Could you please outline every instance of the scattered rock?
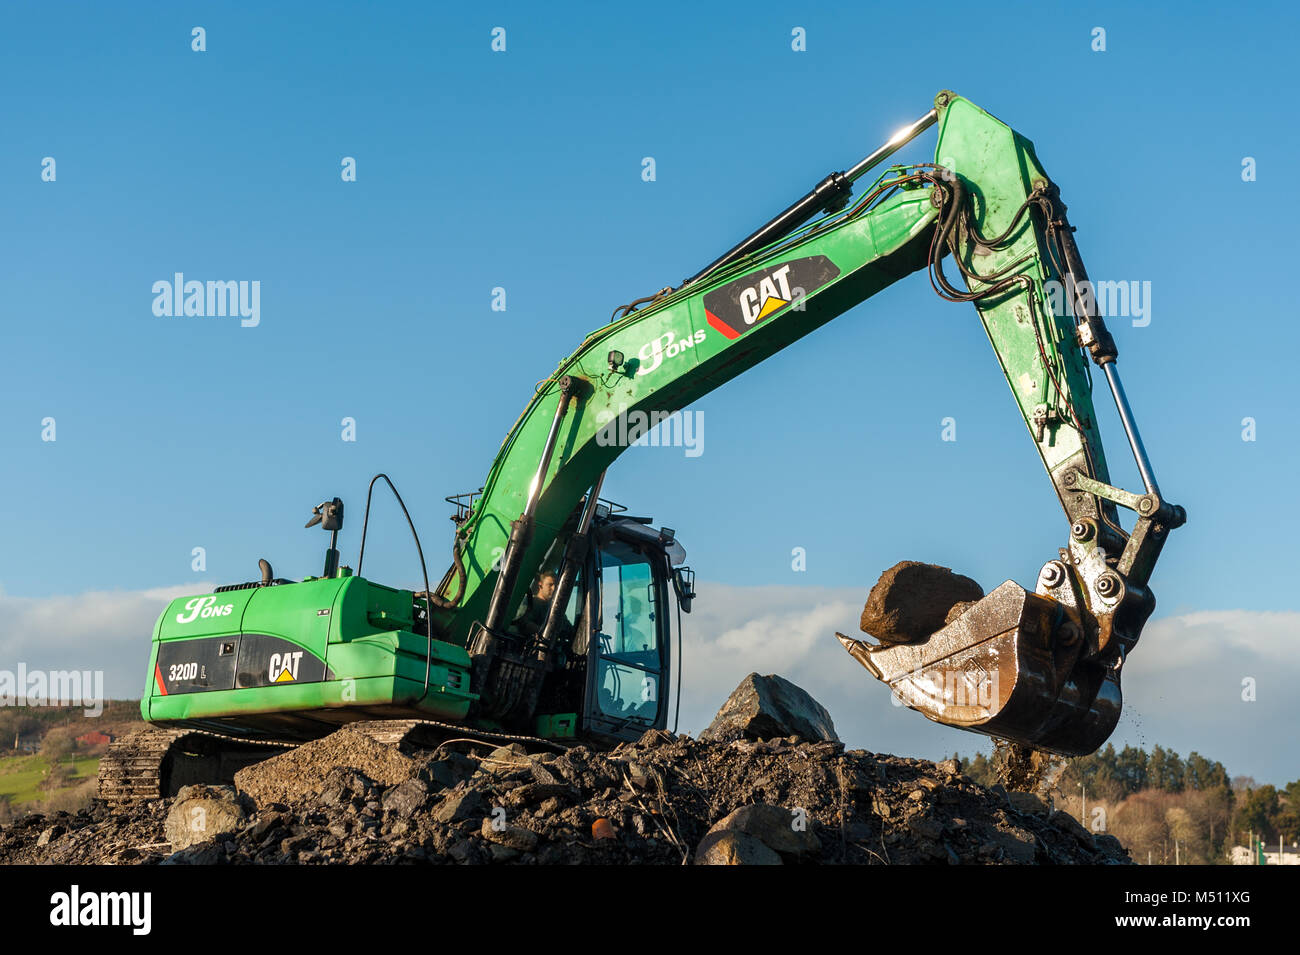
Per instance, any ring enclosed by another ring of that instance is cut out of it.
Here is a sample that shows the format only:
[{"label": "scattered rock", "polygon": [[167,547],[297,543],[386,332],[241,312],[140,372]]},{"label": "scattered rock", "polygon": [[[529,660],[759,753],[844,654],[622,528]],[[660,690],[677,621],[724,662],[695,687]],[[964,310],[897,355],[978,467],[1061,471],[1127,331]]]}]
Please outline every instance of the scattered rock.
[{"label": "scattered rock", "polygon": [[405,816],[409,816],[424,805],[428,797],[428,785],[421,780],[412,778],[405,781],[388,791],[382,799],[382,806],[385,811]]},{"label": "scattered rock", "polygon": [[[939,763],[843,749],[824,710],[786,680],[752,676],[741,687],[757,708],[732,707],[739,715],[723,739],[701,740],[658,732],[601,753],[581,744],[559,754],[473,745],[402,754],[348,729],[270,760],[240,774],[249,796],[228,787],[189,787],[176,797],[111,811],[99,801],[77,814],[31,814],[0,828],[0,864],[285,864],[606,865],[937,864],[1130,863],[1124,848],[1110,835],[1093,836],[1071,818],[1020,792],[976,784],[951,759]],[[204,809],[203,828],[193,827],[193,809]]]},{"label": "scattered rock", "polygon": [[472,818],[483,817],[489,815],[489,807],[487,802],[479,791],[467,788],[456,790],[445,796],[434,813],[435,820],[444,823],[450,823]]},{"label": "scattered rock", "polygon": [[706,836],[696,851],[695,865],[783,865],[781,856],[758,839],[743,832],[728,830]]},{"label": "scattered rock", "polygon": [[1058,810],[1051,813],[1049,820],[1057,828],[1074,836],[1076,840],[1085,845],[1093,845],[1093,835],[1073,816],[1066,812]]},{"label": "scattered rock", "polygon": [[481,832],[482,837],[491,842],[522,852],[532,852],[536,848],[538,841],[537,834],[528,829],[521,827],[504,823],[492,818],[485,818],[482,823]]},{"label": "scattered rock", "polygon": [[513,861],[518,858],[521,854],[520,850],[498,843],[494,843],[489,846],[489,850],[492,862],[497,863],[507,863]]},{"label": "scattered rock", "polygon": [[474,843],[466,839],[453,844],[448,851],[448,856],[454,861],[461,864],[472,864],[481,851]]},{"label": "scattered rock", "polygon": [[652,729],[646,731],[634,746],[641,748],[652,748],[656,746],[671,743],[674,737],[673,734],[663,730]]},{"label": "scattered rock", "polygon": [[495,775],[507,775],[514,771],[531,769],[533,762],[526,750],[520,743],[512,743],[494,750],[480,763],[479,772]]},{"label": "scattered rock", "polygon": [[220,864],[227,861],[221,846],[213,843],[200,843],[174,853],[162,861],[162,865],[197,865],[204,866]]},{"label": "scattered rock", "polygon": [[1032,832],[1012,827],[1005,830],[994,832],[985,848],[991,847],[991,855],[995,861],[1002,861],[1018,864],[1031,864],[1036,861],[1037,849],[1036,840]]},{"label": "scattered rock", "polygon": [[755,839],[780,856],[795,859],[820,852],[821,844],[817,836],[808,830],[809,822],[806,811],[797,808],[793,810],[766,804],[742,806],[729,814],[712,827],[696,852],[707,851],[711,836],[716,840],[727,832],[738,832]]},{"label": "scattered rock", "polygon": [[943,834],[943,826],[939,822],[922,816],[909,820],[908,824],[909,830],[920,838],[935,841],[939,840]]},{"label": "scattered rock", "polygon": [[1128,853],[1116,837],[1107,833],[1094,835],[1094,844],[1099,851],[1109,857],[1108,862],[1118,857],[1124,861],[1129,861]]},{"label": "scattered rock", "polygon": [[450,789],[473,776],[479,765],[478,761],[462,753],[444,751],[439,758],[428,760],[422,768],[420,775],[429,781],[432,787]]}]

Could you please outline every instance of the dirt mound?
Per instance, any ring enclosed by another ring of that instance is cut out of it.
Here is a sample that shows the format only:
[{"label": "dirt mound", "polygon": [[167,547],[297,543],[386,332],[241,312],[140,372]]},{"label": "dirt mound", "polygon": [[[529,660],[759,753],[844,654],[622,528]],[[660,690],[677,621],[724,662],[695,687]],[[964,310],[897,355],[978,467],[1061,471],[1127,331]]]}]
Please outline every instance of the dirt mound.
[{"label": "dirt mound", "polygon": [[[101,804],[75,815],[28,816],[0,831],[0,862],[7,863],[614,863],[1035,863],[1126,863],[1129,856],[1113,836],[1095,836],[1033,796],[982,787],[960,773],[952,760],[940,764],[844,749],[841,743],[790,739],[715,743],[651,731],[639,741],[601,754],[580,746],[560,755],[457,744],[467,751],[418,754],[388,763],[384,781],[347,766],[315,763],[334,747],[356,754],[355,739],[331,739],[294,751],[307,761],[292,764],[318,781],[310,785],[266,787],[255,811],[238,828],[174,852],[164,832],[172,799],[111,813]],[[291,762],[280,756],[279,776]]]},{"label": "dirt mound", "polygon": [[[1111,835],[1094,835],[1032,793],[984,787],[962,775],[952,759],[938,764],[844,748],[825,709],[800,688],[779,677],[750,674],[724,704],[713,724],[721,738],[697,740],[654,730],[604,753],[580,745],[560,753],[453,738],[428,751],[403,751],[349,728],[239,771],[231,786],[188,786],[176,797],[110,813],[100,801],[81,813],[27,816],[0,831],[0,863],[198,863],[667,864],[1128,863],[1128,854]],[[385,723],[369,724],[385,739]]]},{"label": "dirt mound", "polygon": [[382,785],[396,785],[411,777],[418,767],[416,763],[393,747],[385,745],[364,734],[345,729],[241,770],[235,775],[235,786],[260,805],[275,803],[296,804],[319,792],[328,774],[336,767],[354,770]]}]

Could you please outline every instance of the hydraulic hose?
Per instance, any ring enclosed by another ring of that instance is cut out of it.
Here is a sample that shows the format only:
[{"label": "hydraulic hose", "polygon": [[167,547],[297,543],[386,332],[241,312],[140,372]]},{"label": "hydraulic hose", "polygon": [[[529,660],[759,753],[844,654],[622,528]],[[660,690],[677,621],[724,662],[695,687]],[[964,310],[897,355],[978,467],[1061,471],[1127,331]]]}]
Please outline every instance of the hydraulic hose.
[{"label": "hydraulic hose", "polygon": [[[364,552],[368,529],[368,522],[374,485],[381,478],[385,480],[402,510],[415,541],[419,557],[425,590],[426,601],[432,601],[433,596],[430,592],[427,566],[416,530],[408,510],[395,486],[385,473],[379,473],[372,478],[368,488],[366,507],[363,519],[363,528],[358,559],[356,576],[360,577],[364,558]],[[427,642],[426,663],[423,691],[419,699],[427,694],[430,680],[432,651],[432,628],[431,607],[426,603],[426,638]]]}]

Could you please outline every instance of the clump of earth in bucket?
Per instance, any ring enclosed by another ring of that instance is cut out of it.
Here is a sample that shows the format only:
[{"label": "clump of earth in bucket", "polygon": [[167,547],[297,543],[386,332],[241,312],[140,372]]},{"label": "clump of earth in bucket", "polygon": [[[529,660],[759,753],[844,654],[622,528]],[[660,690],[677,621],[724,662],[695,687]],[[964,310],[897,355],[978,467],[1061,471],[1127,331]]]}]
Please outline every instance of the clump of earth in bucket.
[{"label": "clump of earth in bucket", "polygon": [[915,561],[902,561],[882,573],[870,592],[860,618],[860,628],[883,644],[901,644],[926,639],[984,596],[982,587],[971,578],[955,573],[949,568]]}]

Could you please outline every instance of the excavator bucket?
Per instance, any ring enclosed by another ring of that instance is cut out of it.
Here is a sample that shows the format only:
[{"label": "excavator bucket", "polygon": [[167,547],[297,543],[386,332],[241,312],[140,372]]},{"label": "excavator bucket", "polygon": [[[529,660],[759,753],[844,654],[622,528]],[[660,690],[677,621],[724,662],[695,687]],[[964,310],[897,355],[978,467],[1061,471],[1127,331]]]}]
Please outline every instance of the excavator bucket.
[{"label": "excavator bucket", "polygon": [[926,639],[908,643],[875,645],[836,633],[846,650],[874,676],[889,685],[899,702],[937,722],[1072,757],[1094,752],[1111,733],[1119,718],[1122,702],[1118,672],[1097,661],[1080,658],[1084,643],[1081,629],[1058,601],[1025,590],[1013,581],[1007,581]]}]

